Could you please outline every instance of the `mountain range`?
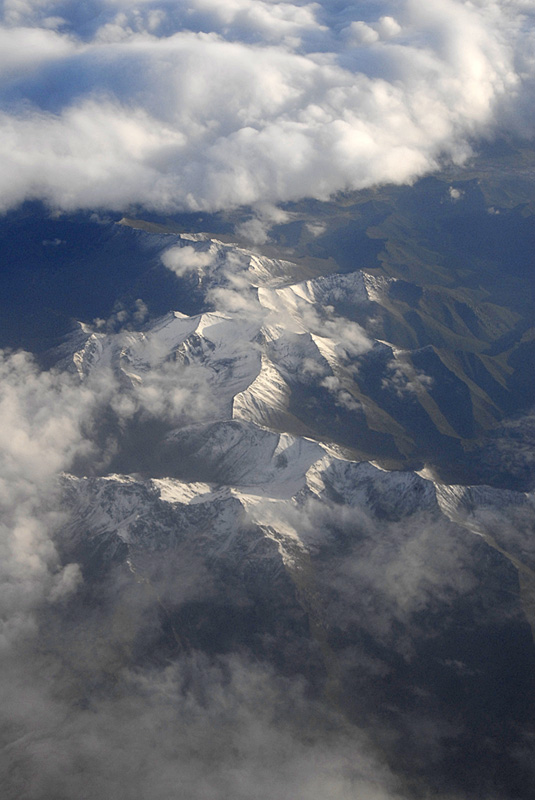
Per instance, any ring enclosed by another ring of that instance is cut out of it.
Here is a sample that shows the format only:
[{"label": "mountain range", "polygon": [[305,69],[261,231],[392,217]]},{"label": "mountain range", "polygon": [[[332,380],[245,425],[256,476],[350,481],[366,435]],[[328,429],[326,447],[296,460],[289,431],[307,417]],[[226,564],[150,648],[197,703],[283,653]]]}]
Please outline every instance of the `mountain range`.
[{"label": "mountain range", "polygon": [[3,346],[33,350],[37,367],[72,392],[69,408],[89,403],[80,423],[82,442],[55,471],[44,504],[54,512],[53,540],[64,575],[80,574],[67,603],[42,611],[40,647],[82,719],[123,688],[126,675],[160,675],[175,664],[223,664],[237,658],[261,666],[303,693],[295,723],[302,739],[311,713],[321,742],[335,729],[360,752],[362,734],[390,777],[377,797],[531,798],[535,787],[531,756],[535,702],[535,576],[533,462],[530,456],[533,334],[527,290],[533,237],[533,206],[521,181],[511,190],[506,167],[486,181],[457,174],[426,179],[414,185],[343,195],[329,203],[288,204],[285,221],[272,227],[268,242],[246,243],[232,214],[170,219],[51,215],[32,205],[4,218],[0,232],[8,259],[2,289],[18,299],[4,317]]}]

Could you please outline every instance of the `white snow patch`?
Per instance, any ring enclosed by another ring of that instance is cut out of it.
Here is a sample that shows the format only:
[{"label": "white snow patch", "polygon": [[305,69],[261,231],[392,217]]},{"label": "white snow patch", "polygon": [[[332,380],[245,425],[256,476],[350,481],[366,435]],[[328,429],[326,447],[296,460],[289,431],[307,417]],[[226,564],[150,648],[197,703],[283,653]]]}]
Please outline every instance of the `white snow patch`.
[{"label": "white snow patch", "polygon": [[214,499],[209,495],[213,492],[210,484],[201,482],[185,483],[175,479],[168,478],[164,479],[152,479],[151,482],[159,492],[161,500],[168,503],[173,503],[190,504],[204,500]]},{"label": "white snow patch", "polygon": [[381,276],[374,276],[368,273],[363,272],[362,274],[366,290],[369,300],[381,303],[390,283],[392,282],[392,279],[388,279]]},{"label": "white snow patch", "polygon": [[286,412],[289,404],[290,390],[288,386],[273,364],[262,354],[260,371],[257,377],[245,391],[241,392],[234,397],[232,413],[233,419],[242,419],[261,425],[269,424],[274,412]]}]

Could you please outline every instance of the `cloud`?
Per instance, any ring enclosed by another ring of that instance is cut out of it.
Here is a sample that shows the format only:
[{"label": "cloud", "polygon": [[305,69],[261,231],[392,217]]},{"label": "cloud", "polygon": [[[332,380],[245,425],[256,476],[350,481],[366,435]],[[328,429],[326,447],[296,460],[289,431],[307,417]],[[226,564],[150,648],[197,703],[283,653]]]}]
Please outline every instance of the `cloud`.
[{"label": "cloud", "polygon": [[290,215],[282,210],[268,203],[257,203],[254,210],[255,214],[244,222],[240,224],[236,227],[236,233],[248,243],[259,245],[265,244],[269,239],[269,230],[275,225],[289,221]]},{"label": "cloud", "polygon": [[[20,737],[9,746],[10,771],[3,790],[9,800],[22,795],[33,800],[55,797],[123,797],[138,800],[149,796],[155,800],[167,800],[179,793],[184,799],[245,800],[253,796],[262,800],[290,795],[297,800],[349,800],[360,794],[371,800],[395,800],[401,796],[388,769],[379,763],[363,735],[351,730],[304,698],[300,684],[278,678],[269,670],[237,656],[213,662],[195,653],[164,669],[120,673],[112,696],[98,692],[85,709],[59,700],[38,676],[31,710],[26,704],[8,707],[22,732],[32,716],[32,734]],[[295,720],[301,721],[308,719],[306,738]]]},{"label": "cloud", "polygon": [[[168,800],[179,792],[183,798],[272,798],[288,794],[301,800],[350,800],[360,793],[375,800],[395,800],[401,796],[397,782],[363,732],[309,698],[301,678],[285,678],[245,653],[214,657],[192,651],[173,654],[171,663],[162,644],[162,606],[210,598],[217,565],[202,564],[194,541],[190,552],[147,551],[136,556],[137,572],[104,560],[96,575],[91,572],[91,559],[84,559],[92,522],[68,511],[60,502],[56,475],[84,455],[98,459],[95,418],[103,419],[106,406],[127,392],[101,367],[80,382],[78,375],[57,370],[41,371],[27,354],[4,354],[0,366],[0,411],[4,424],[1,431],[0,501],[2,508],[0,595],[3,615],[0,636],[1,681],[0,688],[3,794],[7,800],[91,797]],[[68,555],[81,546],[81,565]],[[66,542],[59,533],[66,529],[73,534]],[[158,382],[159,397],[168,390]],[[206,526],[202,518],[189,524]],[[128,515],[128,490],[124,496]]]},{"label": "cloud", "polygon": [[104,331],[110,333],[117,332],[123,330],[132,330],[139,329],[148,319],[149,314],[148,309],[144,301],[139,298],[134,301],[130,308],[119,302],[116,304],[112,313],[108,319],[97,318],[93,321],[93,325],[96,331]]},{"label": "cloud", "polygon": [[379,33],[372,27],[364,22],[359,20],[360,21],[354,21],[344,30],[351,44],[355,46],[369,44],[379,41]]},{"label": "cloud", "polygon": [[[329,492],[330,480],[329,469],[321,476],[328,487],[320,498],[308,497],[303,502],[271,505],[266,509],[274,528],[293,528],[311,556],[314,572],[314,584],[322,605],[316,609],[326,626],[332,630],[348,631],[356,627],[366,631],[375,642],[400,653],[410,661],[415,655],[413,647],[421,637],[434,636],[422,614],[429,616],[469,595],[478,586],[477,563],[473,557],[473,541],[442,516],[431,498],[422,492],[422,485],[416,491],[417,503],[411,507],[409,499],[411,492],[407,483],[397,484],[395,473],[376,474],[371,480],[359,471],[359,465],[340,463],[333,468],[333,502]],[[261,512],[255,507],[254,514],[261,519]],[[347,473],[344,481],[340,473],[345,469]]]},{"label": "cloud", "polygon": [[48,247],[52,246],[53,247],[57,247],[66,244],[66,241],[58,238],[56,238],[52,240],[43,240],[42,242],[43,246]]},{"label": "cloud", "polygon": [[[175,796],[221,800],[292,796],[298,800],[352,800],[356,797],[390,800],[423,796],[417,779],[407,788],[402,779],[412,776],[412,764],[404,764],[398,775],[386,765],[382,753],[391,755],[407,728],[412,730],[410,742],[435,772],[445,751],[444,739],[459,734],[428,702],[425,712],[409,713],[389,724],[377,720],[379,705],[361,729],[310,696],[310,688],[299,674],[286,678],[246,650],[214,657],[178,642],[169,612],[186,608],[185,630],[212,629],[204,601],[212,612],[223,601],[223,618],[234,625],[232,613],[251,600],[263,577],[272,592],[274,579],[291,581],[270,555],[277,545],[262,535],[240,539],[256,522],[241,510],[227,515],[227,506],[208,514],[202,503],[181,510],[191,536],[189,546],[180,547],[182,531],[162,504],[137,505],[133,482],[125,481],[117,508],[111,482],[102,479],[98,496],[90,478],[79,478],[87,490],[86,506],[71,513],[60,501],[56,475],[84,457],[93,468],[109,464],[108,440],[99,438],[98,421],[109,422],[109,408],[115,409],[117,429],[142,415],[172,424],[206,391],[179,362],[163,358],[164,347],[142,347],[148,333],[128,329],[145,310],[138,304],[118,331],[117,313],[108,326],[110,353],[119,354],[127,372],[135,366],[143,382],[112,379],[106,357],[80,380],[78,374],[40,370],[27,354],[5,354],[0,365],[1,462],[2,548],[0,563],[0,599],[5,616],[0,633],[3,787],[7,800],[92,797],[168,800]],[[428,495],[410,492],[403,476],[340,460],[331,488],[365,493],[364,501],[342,503],[326,489],[321,501],[303,495],[301,503],[269,502],[271,532],[293,528],[303,540],[312,568],[302,571],[298,598],[293,585],[281,602],[284,613],[277,616],[275,647],[292,652],[299,640],[293,608],[305,617],[306,635],[312,621],[337,637],[336,665],[350,704],[358,705],[367,686],[387,685],[396,663],[418,664],[416,645],[437,638],[437,618],[447,625],[451,608],[484,592],[485,622],[504,619],[503,573],[484,562],[486,585],[481,589],[474,552],[480,541],[440,518]],[[514,544],[522,552],[531,533],[531,517],[522,509],[516,514],[480,512],[478,523],[503,530],[506,524],[518,531]],[[129,552],[133,568],[106,550],[106,540],[118,535],[113,523],[122,514],[139,538]],[[233,551],[227,567],[240,551],[245,575],[219,572],[226,556],[213,534],[218,515],[227,520]],[[255,642],[270,638],[258,620],[260,607],[255,604]],[[214,541],[206,559],[198,542],[203,536]],[[139,545],[147,528],[152,532],[151,545],[141,552]],[[300,368],[314,370],[305,347]],[[297,307],[294,325],[306,313]],[[352,402],[342,390],[337,402]]]},{"label": "cloud", "polygon": [[381,381],[382,389],[393,390],[399,398],[411,394],[419,395],[433,387],[434,381],[432,377],[415,368],[411,362],[408,354],[402,351],[398,351],[392,359],[386,364],[386,374]]},{"label": "cloud", "polygon": [[[328,2],[301,4],[238,0],[229,4],[200,0],[185,6],[164,1],[134,4],[99,0],[85,5],[49,2],[5,2],[1,26],[0,149],[3,166],[0,187],[3,210],[33,197],[65,209],[100,207],[121,210],[135,204],[162,211],[212,209],[259,203],[276,204],[306,196],[324,199],[334,192],[388,182],[405,183],[437,167],[443,158],[459,162],[466,158],[478,137],[488,137],[504,129],[526,135],[530,130],[534,75],[532,9],[521,1],[465,4],[457,0],[436,0],[424,6],[411,0],[401,3],[379,3],[359,19],[360,6],[340,8]],[[262,214],[246,223],[249,237],[258,242],[266,233]]]},{"label": "cloud", "polygon": [[[270,288],[281,283],[281,277],[296,266],[290,262],[279,262],[255,255],[250,251],[232,246],[215,244],[219,250],[218,254],[202,274],[207,299],[215,308],[231,317],[235,317],[247,323],[241,332],[242,336],[252,337],[250,326],[256,327],[258,335],[268,332],[268,338],[275,340],[290,334],[311,334],[316,337],[314,349],[317,358],[322,358],[324,349],[339,363],[347,362],[370,349],[372,342],[359,324],[336,313],[333,306],[323,304],[307,294],[311,291],[307,283],[280,289]],[[205,248],[206,242],[197,246]]]},{"label": "cloud", "polygon": [[162,256],[162,263],[179,277],[182,277],[188,273],[198,271],[202,273],[204,268],[212,266],[214,262],[214,253],[209,251],[200,251],[195,249],[190,245],[185,245],[181,247],[174,247],[164,252]]},{"label": "cloud", "polygon": [[[81,381],[76,371],[40,370],[28,353],[0,353],[0,412],[3,422],[0,438],[2,465],[0,472],[1,539],[0,598],[6,617],[0,640],[6,647],[33,630],[36,610],[47,604],[63,601],[78,588],[81,578],[80,570],[76,562],[63,564],[55,544],[55,535],[65,520],[58,492],[57,475],[82,463],[94,470],[104,469],[116,452],[125,428],[135,420],[143,422],[157,418],[167,429],[185,416],[191,421],[211,409],[210,396],[204,400],[206,377],[200,370],[166,362],[160,364],[154,351],[148,354],[155,358],[154,368],[144,380],[121,381],[111,373],[106,363],[97,364]],[[110,412],[115,416],[115,429],[109,430]],[[112,334],[110,338],[114,340],[120,335]]]},{"label": "cloud", "polygon": [[448,190],[449,196],[452,201],[455,202],[461,199],[464,195],[464,191],[461,190],[452,186],[450,186]]},{"label": "cloud", "polygon": [[36,366],[30,357],[23,353],[2,354],[0,361],[0,411],[3,421],[0,442],[2,465],[0,472],[0,503],[2,510],[1,534],[0,600],[4,615],[0,636],[0,649],[7,654],[35,632],[37,624],[36,612],[43,606],[63,600],[75,591],[80,581],[79,567],[74,562],[63,566],[54,543],[54,533],[64,518],[59,508],[55,480],[58,472],[69,467],[76,455],[89,455],[92,446],[84,434],[83,428],[95,405],[95,392],[80,386],[71,376],[53,372],[43,373]]},{"label": "cloud", "polygon": [[396,36],[402,32],[402,28],[398,22],[392,17],[387,15],[380,18],[377,24],[377,28],[380,34],[384,38],[391,38]]}]

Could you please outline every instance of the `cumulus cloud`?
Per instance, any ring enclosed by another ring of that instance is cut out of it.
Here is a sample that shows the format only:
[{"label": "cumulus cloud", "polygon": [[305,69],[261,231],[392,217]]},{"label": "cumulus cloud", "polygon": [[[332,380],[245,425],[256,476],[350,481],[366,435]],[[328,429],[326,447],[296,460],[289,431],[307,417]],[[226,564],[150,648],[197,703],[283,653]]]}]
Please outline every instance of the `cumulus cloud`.
[{"label": "cumulus cloud", "polygon": [[[3,422],[0,438],[2,465],[0,472],[0,503],[2,511],[0,597],[6,618],[1,634],[4,645],[33,628],[35,610],[45,604],[63,600],[76,590],[81,578],[78,564],[72,563],[62,564],[54,541],[55,533],[65,520],[59,501],[56,476],[76,464],[91,464],[93,469],[103,468],[114,454],[124,426],[135,420],[158,419],[169,426],[187,414],[189,419],[196,419],[211,407],[209,397],[202,402],[206,381],[204,374],[179,364],[157,363],[145,381],[138,379],[122,384],[105,363],[98,364],[81,380],[73,371],[41,371],[29,355],[22,353],[0,353],[0,412]],[[115,433],[102,434],[109,421],[109,413],[115,414]],[[151,354],[157,362],[157,352]]]},{"label": "cumulus cloud", "polygon": [[415,368],[411,362],[408,354],[402,351],[398,351],[395,356],[387,364],[387,372],[386,376],[382,378],[381,384],[384,389],[392,389],[396,394],[400,398],[409,394],[413,394],[417,395],[432,388],[434,382],[432,377]]},{"label": "cumulus cloud", "polygon": [[257,245],[265,244],[269,239],[269,231],[274,225],[283,223],[289,221],[291,215],[271,204],[263,203],[258,203],[255,207],[255,211],[254,215],[236,227],[236,232],[239,236],[244,238],[246,242]]},{"label": "cumulus cloud", "polygon": [[[400,3],[378,3],[373,9],[356,6],[340,8],[328,2],[303,4],[240,0],[227,4],[198,0],[188,5],[148,0],[135,4],[98,0],[84,5],[50,2],[12,2],[4,3],[1,26],[0,149],[3,166],[0,190],[4,210],[32,197],[62,208],[101,207],[121,210],[133,203],[157,210],[212,209],[255,203],[274,204],[306,196],[326,198],[335,191],[365,187],[382,182],[407,182],[435,168],[443,158],[459,162],[468,156],[477,137],[487,137],[502,128],[530,135],[534,71],[532,9],[522,1],[465,4],[459,0],[436,0],[424,6],[411,0]],[[266,233],[265,217],[256,215],[242,232],[258,243]]]},{"label": "cumulus cloud", "polygon": [[452,186],[450,186],[448,190],[449,196],[452,201],[455,202],[461,199],[462,199],[463,195],[464,195],[464,191]]},{"label": "cumulus cloud", "polygon": [[26,354],[2,354],[0,364],[0,413],[3,421],[0,437],[2,464],[0,471],[0,504],[2,513],[0,565],[0,603],[2,607],[0,630],[0,655],[3,678],[0,687],[3,708],[1,728],[3,745],[10,745],[22,708],[28,714],[31,708],[38,715],[43,698],[32,679],[27,680],[26,666],[35,657],[35,643],[39,637],[40,619],[43,613],[54,614],[74,596],[82,581],[79,565],[74,561],[63,563],[55,542],[55,533],[66,518],[59,504],[56,480],[58,471],[68,468],[76,456],[87,456],[91,446],[83,431],[95,407],[95,392],[82,386],[71,376],[54,372],[42,373]]},{"label": "cumulus cloud", "polygon": [[377,42],[379,39],[379,33],[372,27],[364,22],[359,20],[360,21],[354,21],[344,30],[351,44],[358,46],[358,45],[371,44]]},{"label": "cumulus cloud", "polygon": [[197,250],[190,245],[185,245],[181,247],[174,247],[164,252],[162,256],[162,263],[179,277],[185,276],[188,272],[203,271],[203,269],[212,265],[214,261],[214,253],[206,250]]}]

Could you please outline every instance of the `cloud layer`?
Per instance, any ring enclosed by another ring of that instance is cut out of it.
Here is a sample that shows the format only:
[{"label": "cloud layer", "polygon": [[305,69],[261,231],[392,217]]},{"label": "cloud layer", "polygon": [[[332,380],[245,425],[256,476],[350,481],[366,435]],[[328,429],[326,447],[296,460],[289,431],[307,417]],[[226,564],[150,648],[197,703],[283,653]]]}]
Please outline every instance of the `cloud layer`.
[{"label": "cloud layer", "polygon": [[260,202],[276,203],[306,196],[324,198],[339,190],[361,188],[381,182],[406,182],[436,167],[443,158],[460,162],[470,153],[473,140],[492,135],[502,127],[529,135],[535,71],[533,13],[529,3],[438,0],[423,5],[412,0],[358,4],[269,2],[265,0],[196,0],[192,3],[99,1],[83,4],[5,0],[0,29],[0,152],[3,164],[0,193],[4,210],[30,198],[41,198],[63,209],[101,206],[120,210],[134,203],[157,209],[213,209]]},{"label": "cloud layer", "polygon": [[[4,424],[0,438],[3,457],[0,478],[0,506],[2,510],[0,658],[3,679],[0,683],[0,759],[4,796],[9,799],[48,800],[52,797],[115,797],[166,800],[172,797],[221,799],[258,797],[267,800],[289,793],[295,798],[348,800],[360,794],[372,800],[394,800],[401,797],[398,782],[376,753],[365,734],[306,697],[303,680],[278,677],[270,667],[253,662],[244,654],[212,659],[192,651],[163,664],[155,660],[136,665],[136,649],[158,634],[161,624],[153,597],[130,572],[110,567],[111,575],[84,576],[77,562],[63,563],[57,533],[70,518],[59,502],[56,474],[80,457],[98,459],[95,422],[109,403],[126,418],[142,406],[147,413],[165,413],[152,407],[150,394],[125,405],[124,393],[104,367],[81,384],[75,374],[39,370],[27,353],[3,354],[0,363],[0,411]],[[177,585],[204,577],[199,564],[177,565],[172,561],[173,601],[177,601]],[[72,518],[71,523],[84,536],[84,522]],[[197,593],[208,591],[205,581]]]}]

